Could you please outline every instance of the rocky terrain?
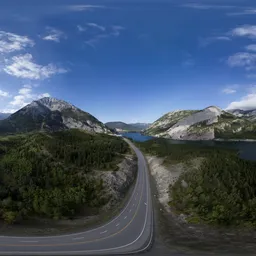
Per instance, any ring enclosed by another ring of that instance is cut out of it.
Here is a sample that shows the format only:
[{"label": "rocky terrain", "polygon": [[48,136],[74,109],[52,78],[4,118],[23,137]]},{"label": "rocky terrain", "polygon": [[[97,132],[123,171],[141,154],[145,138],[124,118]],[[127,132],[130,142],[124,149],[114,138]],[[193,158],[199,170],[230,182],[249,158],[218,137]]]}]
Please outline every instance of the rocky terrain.
[{"label": "rocky terrain", "polygon": [[226,139],[256,139],[256,123],[246,118],[234,115],[223,110],[215,106],[211,106],[201,110],[179,110],[168,113],[153,123],[149,128],[145,130],[146,134],[158,137],[172,138],[178,140],[212,140],[217,138]]},{"label": "rocky terrain", "polygon": [[230,113],[234,115],[239,117],[243,117],[251,121],[256,121],[256,109],[250,110],[244,110],[236,109],[232,109],[230,110],[226,110]]},{"label": "rocky terrain", "polygon": [[7,119],[0,121],[0,133],[30,132],[31,131],[56,131],[69,129],[76,128],[84,130],[91,132],[100,133],[111,133],[111,131],[102,123],[89,113],[85,112],[78,108],[64,101],[53,98],[46,97],[36,101],[34,101],[8,117]]},{"label": "rocky terrain", "polygon": [[102,178],[103,182],[104,182],[105,194],[111,198],[109,202],[104,207],[105,210],[109,210],[124,198],[128,190],[133,183],[136,177],[137,173],[137,160],[135,156],[133,155],[127,155],[124,160],[120,163],[118,165],[119,169],[116,171],[95,171],[92,175],[98,177]]}]

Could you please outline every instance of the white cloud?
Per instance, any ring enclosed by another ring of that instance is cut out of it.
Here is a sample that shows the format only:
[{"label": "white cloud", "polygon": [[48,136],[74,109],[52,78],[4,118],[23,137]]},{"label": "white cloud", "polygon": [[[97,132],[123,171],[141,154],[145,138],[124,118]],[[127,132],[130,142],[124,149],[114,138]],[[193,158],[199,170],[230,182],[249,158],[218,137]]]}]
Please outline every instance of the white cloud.
[{"label": "white cloud", "polygon": [[66,9],[70,11],[90,11],[94,9],[102,9],[106,8],[105,6],[101,5],[70,5],[66,6]]},{"label": "white cloud", "polygon": [[256,79],[256,74],[247,74],[246,77],[250,79]]},{"label": "white cloud", "polygon": [[227,109],[240,109],[245,110],[256,109],[256,92],[253,92],[253,89],[252,92],[247,95],[243,97],[238,101],[231,102],[228,106]]},{"label": "white cloud", "polygon": [[247,70],[252,68],[255,67],[256,63],[256,52],[255,54],[253,53],[244,52],[240,52],[228,57],[228,58],[227,62],[230,67],[245,67]]},{"label": "white cloud", "polygon": [[233,29],[230,33],[231,35],[236,36],[243,37],[247,37],[253,39],[255,39],[256,37],[256,25],[244,25]]},{"label": "white cloud", "polygon": [[0,31],[0,53],[10,53],[16,51],[24,50],[26,47],[30,47],[34,46],[34,41],[25,36],[21,36],[16,34],[3,31]]},{"label": "white cloud", "polygon": [[204,4],[194,3],[190,3],[188,4],[184,4],[180,6],[183,7],[195,9],[203,10],[220,9],[227,9],[234,8],[237,6],[221,5],[212,5]]},{"label": "white cloud", "polygon": [[12,113],[25,106],[31,102],[31,101],[36,100],[43,97],[50,97],[50,94],[48,93],[44,93],[40,94],[34,93],[32,87],[30,88],[27,87],[27,85],[25,85],[21,88],[20,88],[17,95],[13,97],[13,98],[9,103],[6,109],[0,110],[2,112],[8,113]]},{"label": "white cloud", "polygon": [[[85,40],[85,45],[86,44],[90,46],[95,49],[96,45],[103,39],[114,37],[118,37],[123,29],[124,31],[125,29],[125,28],[121,26],[115,25],[116,26],[112,26],[107,30],[111,30],[108,32],[106,32],[102,34],[99,34],[86,41]],[[93,27],[95,27],[94,24]],[[90,23],[93,24],[95,23]],[[105,29],[104,26],[103,28]],[[102,28],[101,30],[103,31]]]},{"label": "white cloud", "polygon": [[256,44],[252,44],[245,47],[245,49],[249,51],[255,51],[256,53]]},{"label": "white cloud", "polygon": [[117,25],[113,25],[115,26],[112,26],[112,31],[111,35],[118,36],[119,36],[121,31],[124,30],[125,30],[125,28],[121,26]]},{"label": "white cloud", "polygon": [[226,14],[230,16],[247,15],[255,15],[256,13],[256,9],[254,8],[248,8],[250,9],[246,9],[240,12],[236,12],[228,13]]},{"label": "white cloud", "polygon": [[59,68],[52,64],[51,63],[45,66],[40,65],[33,62],[33,58],[31,54],[23,54],[25,55],[20,55],[12,57],[11,60],[7,60],[7,65],[2,69],[8,74],[17,77],[38,80],[42,80],[50,77],[56,74],[65,73],[68,71],[62,68]]},{"label": "white cloud", "polygon": [[66,39],[66,37],[65,33],[61,31],[54,28],[48,27],[47,28],[47,33],[49,33],[45,36],[41,38],[44,40],[51,41],[58,42],[56,43],[60,42],[60,40],[61,38]]},{"label": "white cloud", "polygon": [[212,36],[214,37],[203,38],[199,38],[199,45],[203,47],[204,47],[208,45],[217,41],[224,41],[224,42],[226,41],[227,42],[232,40],[227,36]]},{"label": "white cloud", "polygon": [[221,91],[226,94],[231,94],[236,93],[236,90],[231,88],[226,88]]},{"label": "white cloud", "polygon": [[8,92],[1,90],[0,91],[0,97],[9,97],[10,96]]},{"label": "white cloud", "polygon": [[106,28],[102,26],[95,23],[87,23],[87,26],[98,29],[102,31],[105,31],[106,29]]},{"label": "white cloud", "polygon": [[79,32],[83,32],[87,30],[87,28],[80,25],[77,25],[77,28]]}]

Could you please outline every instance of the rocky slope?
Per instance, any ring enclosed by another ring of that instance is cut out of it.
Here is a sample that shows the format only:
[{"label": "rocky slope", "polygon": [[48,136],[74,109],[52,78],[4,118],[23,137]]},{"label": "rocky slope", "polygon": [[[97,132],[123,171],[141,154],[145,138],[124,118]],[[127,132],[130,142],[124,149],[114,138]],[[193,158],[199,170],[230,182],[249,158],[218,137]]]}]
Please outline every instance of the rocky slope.
[{"label": "rocky slope", "polygon": [[241,117],[247,118],[248,120],[252,121],[256,121],[256,109],[250,110],[249,110],[233,109],[232,110],[228,110],[228,112],[236,116]]},{"label": "rocky slope", "polygon": [[178,140],[210,140],[218,138],[229,139],[252,139],[256,138],[256,124],[242,117],[239,117],[225,111],[215,106],[211,106],[201,110],[179,110],[168,113],[152,124],[149,128],[145,130],[145,133],[153,136],[170,138]]},{"label": "rocky slope", "polygon": [[85,112],[78,108],[64,101],[53,98],[46,97],[39,100],[35,101],[24,107],[4,120],[0,121],[0,133],[4,133],[25,132],[42,130],[51,131],[55,131],[76,128],[89,131],[89,132],[104,133],[110,133],[110,130],[102,123],[89,113]]}]

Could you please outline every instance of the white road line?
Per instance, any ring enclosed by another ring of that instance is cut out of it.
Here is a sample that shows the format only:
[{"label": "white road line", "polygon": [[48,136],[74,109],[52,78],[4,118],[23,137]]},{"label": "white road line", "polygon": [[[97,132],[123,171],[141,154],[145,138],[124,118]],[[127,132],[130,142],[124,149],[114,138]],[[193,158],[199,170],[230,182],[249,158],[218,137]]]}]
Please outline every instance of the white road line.
[{"label": "white road line", "polygon": [[126,219],[128,217],[126,216],[123,218]]},{"label": "white road line", "polygon": [[38,241],[21,241],[19,242],[28,243],[38,243]]},{"label": "white road line", "polygon": [[120,225],[120,223],[118,223],[117,222],[116,227]]},{"label": "white road line", "polygon": [[[80,235],[92,232],[93,231],[100,229],[108,225],[109,225],[117,219],[125,212],[129,205],[131,203],[134,196],[137,188],[139,185],[139,178],[141,175],[142,174],[138,173],[138,177],[136,179],[136,184],[133,192],[130,198],[128,203],[126,205],[124,209],[120,212],[118,216],[117,216],[113,219],[102,226],[86,231],[81,232],[77,233],[73,233],[64,235],[46,236],[38,236],[37,238],[41,239],[54,238],[68,237],[69,236]],[[24,239],[25,237],[11,236],[0,236],[0,238],[9,238]],[[26,238],[30,239],[29,238],[33,239],[35,237],[27,237]]]},{"label": "white road line", "polygon": [[133,205],[134,207],[134,204]]},{"label": "white road line", "polygon": [[71,239],[73,240],[80,240],[85,238],[83,237],[78,237],[76,238]]},{"label": "white road line", "polygon": [[147,205],[146,201],[144,204]]},{"label": "white road line", "polygon": [[102,234],[107,233],[107,230],[106,230],[102,232],[99,233]]},{"label": "white road line", "polygon": [[131,209],[128,211],[131,212]]}]

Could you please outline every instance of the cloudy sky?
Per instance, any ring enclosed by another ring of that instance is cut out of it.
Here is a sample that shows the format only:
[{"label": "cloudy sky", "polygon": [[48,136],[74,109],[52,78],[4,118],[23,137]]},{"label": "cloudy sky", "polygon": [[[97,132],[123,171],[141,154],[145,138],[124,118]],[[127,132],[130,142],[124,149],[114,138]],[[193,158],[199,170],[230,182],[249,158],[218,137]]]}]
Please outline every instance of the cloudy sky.
[{"label": "cloudy sky", "polygon": [[255,1],[235,0],[168,1],[156,0],[126,0],[78,1],[74,0],[38,1],[33,0],[27,1],[2,0],[0,4],[0,112],[13,112],[36,99],[50,96],[68,101],[95,116],[103,122],[119,120],[127,122],[152,122],[167,112],[178,109],[201,109],[213,104],[223,108],[234,108],[249,109],[256,108],[256,5]]}]

